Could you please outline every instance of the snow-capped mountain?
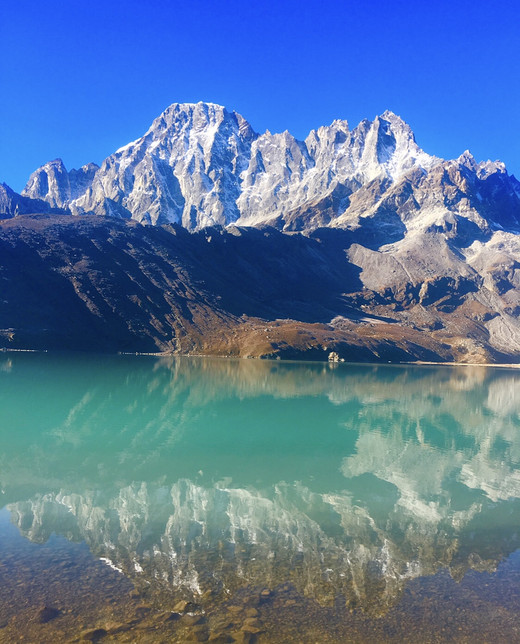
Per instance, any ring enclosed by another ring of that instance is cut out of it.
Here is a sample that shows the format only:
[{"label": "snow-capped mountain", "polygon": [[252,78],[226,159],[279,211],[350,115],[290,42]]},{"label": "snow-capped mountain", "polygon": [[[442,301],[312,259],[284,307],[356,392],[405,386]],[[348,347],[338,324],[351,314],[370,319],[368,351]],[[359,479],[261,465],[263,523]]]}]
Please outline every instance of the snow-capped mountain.
[{"label": "snow-capped mountain", "polygon": [[80,191],[78,182],[70,182],[60,159],[45,165],[32,174],[23,195],[45,194],[45,200],[53,200],[69,207],[74,215],[88,212],[134,219],[146,223],[181,223],[189,230],[213,224],[225,224],[237,220],[240,215],[236,202],[240,194],[240,175],[247,170],[252,142],[256,136],[247,122],[239,115],[217,105],[200,103],[196,104],[174,104],[156,119],[143,137],[121,148],[107,158],[95,172],[90,172],[91,167],[79,169],[85,181]]},{"label": "snow-capped mountain", "polygon": [[311,131],[305,141],[296,140],[289,132],[257,134],[242,116],[216,104],[198,103],[194,104],[173,104],[156,119],[144,136],[116,151],[98,167],[94,163],[68,173],[61,160],[50,161],[32,174],[23,193],[26,197],[44,200],[54,207],[69,208],[73,214],[91,213],[116,216],[153,224],[178,223],[191,230],[217,224],[257,225],[269,223],[283,229],[308,231],[324,225],[355,229],[376,217],[380,223],[410,227],[437,224],[450,215],[462,214],[483,228],[488,220],[502,226],[520,226],[520,183],[508,175],[502,163],[477,163],[467,151],[455,161],[444,161],[422,151],[416,143],[412,130],[401,118],[388,111],[371,121],[365,120],[351,131],[345,120]]},{"label": "snow-capped mountain", "polygon": [[[520,351],[520,184],[501,162],[477,162],[467,150],[453,161],[427,155],[416,143],[410,126],[390,111],[350,129],[344,120],[313,131],[301,142],[288,133],[258,135],[242,116],[212,103],[171,105],[141,138],[119,149],[99,166],[92,164],[68,172],[59,159],[46,164],[32,174],[22,196],[0,185],[0,217],[11,220],[19,214],[38,214],[34,220],[3,222],[0,243],[6,246],[3,269],[11,296],[4,298],[0,335],[11,346],[22,348],[97,346],[100,341],[109,350],[122,349],[250,355],[326,358],[333,347],[353,359],[488,361],[518,360]],[[106,217],[62,217],[59,223],[50,216],[58,208],[60,213],[110,215]],[[77,311],[77,325],[66,324],[72,310]],[[139,296],[135,285],[151,282]],[[27,282],[18,267],[27,264]],[[34,273],[43,284],[34,290]]]}]

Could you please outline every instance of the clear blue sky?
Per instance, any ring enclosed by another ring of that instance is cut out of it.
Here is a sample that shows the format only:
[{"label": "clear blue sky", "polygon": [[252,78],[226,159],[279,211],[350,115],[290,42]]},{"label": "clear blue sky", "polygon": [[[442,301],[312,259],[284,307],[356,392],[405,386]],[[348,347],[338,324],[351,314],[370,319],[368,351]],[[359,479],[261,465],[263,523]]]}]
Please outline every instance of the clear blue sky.
[{"label": "clear blue sky", "polygon": [[351,127],[390,108],[412,125],[418,142],[427,152],[451,159],[469,148],[478,160],[499,158],[520,178],[520,2],[499,0],[386,0],[239,0],[0,0],[0,180],[21,191],[30,173],[45,161],[61,156],[69,170],[92,160],[98,163],[120,146],[141,136],[155,117],[172,102],[212,101],[239,111],[257,131],[289,131],[303,139],[309,130],[341,117],[348,120]]}]

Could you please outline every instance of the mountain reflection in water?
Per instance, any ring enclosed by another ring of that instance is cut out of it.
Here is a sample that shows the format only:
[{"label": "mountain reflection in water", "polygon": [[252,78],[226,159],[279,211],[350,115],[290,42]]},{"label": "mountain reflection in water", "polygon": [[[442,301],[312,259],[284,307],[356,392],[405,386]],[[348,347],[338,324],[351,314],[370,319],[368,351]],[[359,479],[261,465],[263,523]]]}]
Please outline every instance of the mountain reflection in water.
[{"label": "mountain reflection in water", "polygon": [[245,584],[271,587],[289,580],[302,593],[330,606],[339,596],[349,606],[380,616],[398,601],[408,580],[446,568],[457,581],[470,569],[491,571],[519,546],[518,521],[520,507],[519,372],[481,367],[454,368],[338,365],[184,358],[170,359],[135,357],[101,358],[7,354],[0,359],[0,506],[7,506],[22,535],[43,544],[53,532],[74,541],[85,541],[95,556],[107,558],[137,585],[149,584],[158,595],[180,589],[197,597],[209,590],[230,594]]}]

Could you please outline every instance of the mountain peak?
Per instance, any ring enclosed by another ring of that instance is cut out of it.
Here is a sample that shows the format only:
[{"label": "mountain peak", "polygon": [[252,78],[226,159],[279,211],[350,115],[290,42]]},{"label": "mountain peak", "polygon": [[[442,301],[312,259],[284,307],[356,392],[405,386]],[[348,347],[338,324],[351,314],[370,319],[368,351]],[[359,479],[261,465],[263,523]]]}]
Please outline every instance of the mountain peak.
[{"label": "mountain peak", "polygon": [[[376,207],[376,200],[384,200],[384,193],[416,169],[416,182],[442,161],[424,152],[417,144],[411,127],[395,112],[386,110],[372,121],[364,119],[351,131],[346,120],[335,119],[331,124],[311,131],[305,141],[299,141],[289,132],[256,134],[243,116],[217,103],[200,101],[195,103],[172,103],[156,118],[143,136],[121,148],[105,160],[99,169],[93,163],[68,173],[61,159],[56,159],[39,168],[31,177],[24,192],[28,197],[43,199],[53,206],[68,207],[75,214],[87,213],[110,214],[151,223],[178,223],[191,230],[217,224],[255,225],[269,223],[295,230],[308,230],[319,225],[350,225],[347,220],[356,208],[365,211]],[[501,171],[499,164],[477,164],[467,150],[453,164],[463,164],[469,171],[483,176]],[[310,214],[318,203],[327,203],[326,214]],[[372,194],[369,187],[374,180],[379,186]],[[406,201],[403,194],[408,209],[414,209],[413,200]],[[351,200],[350,190],[360,194]]]},{"label": "mountain peak", "polygon": [[390,124],[392,130],[397,131],[405,132],[415,140],[415,138],[411,126],[398,115],[393,112],[389,110],[387,110],[375,118],[374,122],[379,122],[383,121]]},{"label": "mountain peak", "polygon": [[173,103],[166,108],[153,122],[150,130],[152,130],[165,125],[170,126],[173,124],[185,122],[187,119],[192,120],[195,118],[205,117],[209,120],[217,115],[221,116],[228,111],[225,107],[215,104],[199,102],[200,103]]},{"label": "mountain peak", "polygon": [[207,112],[226,112],[228,111],[226,107],[216,103],[201,101],[196,102],[175,102],[171,104],[164,110],[162,114],[173,112],[175,113],[184,112],[202,111]]},{"label": "mountain peak", "polygon": [[457,160],[462,162],[466,161],[473,162],[475,161],[473,154],[471,153],[469,149],[466,149],[458,158]]},{"label": "mountain peak", "polygon": [[385,119],[386,120],[395,121],[399,121],[404,123],[403,119],[398,115],[392,111],[390,110],[385,110],[380,116],[380,117]]},{"label": "mountain peak", "polygon": [[477,169],[477,164],[474,157],[470,151],[467,148],[456,160],[456,162],[472,170]]},{"label": "mountain peak", "polygon": [[57,169],[60,171],[66,171],[66,168],[64,163],[62,159],[60,158],[56,158],[56,159],[46,162],[43,167],[52,167]]},{"label": "mountain peak", "polygon": [[173,103],[164,110],[153,122],[145,136],[151,133],[170,136],[188,129],[195,132],[204,130],[208,128],[219,128],[225,123],[229,123],[233,127],[237,127],[240,131],[240,135],[249,138],[254,135],[254,131],[244,117],[237,112],[228,110],[225,106],[201,101],[197,103]]},{"label": "mountain peak", "polygon": [[177,118],[182,118],[183,115],[192,116],[204,116],[209,119],[213,119],[219,117],[230,114],[226,107],[218,104],[200,101],[196,103],[173,103],[166,108],[155,120],[156,121],[162,118],[170,120]]}]

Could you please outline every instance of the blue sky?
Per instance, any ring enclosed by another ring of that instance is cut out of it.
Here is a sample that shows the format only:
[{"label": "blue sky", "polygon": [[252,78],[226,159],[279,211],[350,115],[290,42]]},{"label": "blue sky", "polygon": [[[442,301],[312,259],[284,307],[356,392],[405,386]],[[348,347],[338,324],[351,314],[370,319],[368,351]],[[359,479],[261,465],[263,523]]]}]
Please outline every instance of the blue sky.
[{"label": "blue sky", "polygon": [[143,135],[153,119],[172,102],[212,101],[239,111],[258,132],[288,130],[303,139],[310,130],[340,117],[348,120],[351,127],[388,109],[402,116],[414,129],[418,143],[429,153],[451,159],[469,148],[478,160],[499,158],[520,178],[520,138],[518,120],[520,113],[520,5],[517,1],[445,0],[428,1],[314,0],[245,1],[229,0],[125,0],[1,0],[0,5],[0,179],[20,191],[33,170],[48,160],[61,156],[69,170],[91,161],[99,163],[118,147]]}]

